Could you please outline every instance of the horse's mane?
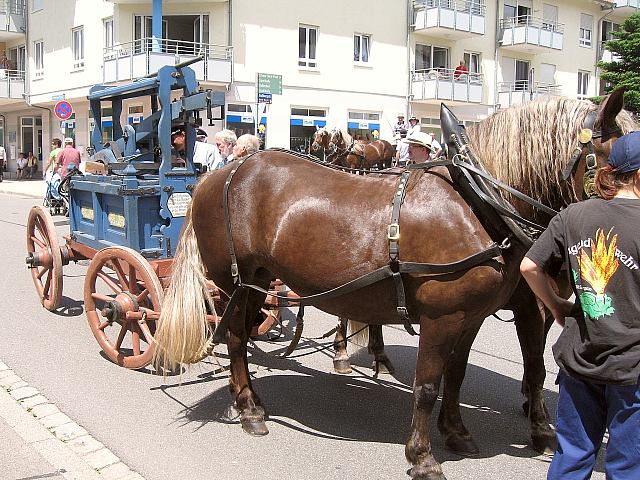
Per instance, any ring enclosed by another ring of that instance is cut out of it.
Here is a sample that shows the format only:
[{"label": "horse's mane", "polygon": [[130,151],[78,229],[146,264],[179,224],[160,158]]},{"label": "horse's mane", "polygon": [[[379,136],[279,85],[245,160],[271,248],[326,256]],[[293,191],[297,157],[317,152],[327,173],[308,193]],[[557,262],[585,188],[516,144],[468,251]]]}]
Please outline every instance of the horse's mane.
[{"label": "horse's mane", "polygon": [[[577,145],[578,132],[583,128],[585,118],[589,112],[598,109],[596,105],[588,101],[571,99],[563,97],[541,97],[535,100],[497,112],[478,124],[469,128],[469,138],[473,152],[477,154],[484,167],[497,178],[532,197],[542,199],[550,199],[560,184],[562,191],[562,200],[567,203],[576,200],[570,187],[561,177],[562,172]],[[630,113],[624,110],[615,118],[624,133],[637,130],[638,126]]]}]

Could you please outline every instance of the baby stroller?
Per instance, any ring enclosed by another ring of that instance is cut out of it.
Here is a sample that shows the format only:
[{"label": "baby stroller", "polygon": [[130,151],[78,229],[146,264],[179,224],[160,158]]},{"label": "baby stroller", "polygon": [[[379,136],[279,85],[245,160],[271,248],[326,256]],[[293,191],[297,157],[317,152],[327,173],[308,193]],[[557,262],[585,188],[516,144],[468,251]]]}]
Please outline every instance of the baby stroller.
[{"label": "baby stroller", "polygon": [[59,173],[57,171],[52,174],[48,173],[45,179],[46,183],[46,190],[43,202],[44,206],[49,208],[49,211],[52,216],[57,215],[68,215],[68,203],[65,197],[61,194],[60,189],[62,179]]}]

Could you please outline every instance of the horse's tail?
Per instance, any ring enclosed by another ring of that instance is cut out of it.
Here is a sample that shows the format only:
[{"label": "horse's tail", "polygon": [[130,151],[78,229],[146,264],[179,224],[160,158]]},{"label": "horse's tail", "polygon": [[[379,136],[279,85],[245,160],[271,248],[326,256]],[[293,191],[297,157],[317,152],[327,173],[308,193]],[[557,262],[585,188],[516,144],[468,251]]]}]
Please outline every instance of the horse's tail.
[{"label": "horse's tail", "polygon": [[348,325],[349,335],[351,343],[352,343],[361,347],[365,347],[368,345],[369,333],[368,325],[364,323],[349,320]]},{"label": "horse's tail", "polygon": [[204,269],[192,222],[191,211],[189,207],[172,266],[172,272],[169,286],[165,294],[158,327],[155,337],[156,347],[154,354],[154,364],[162,367],[167,371],[180,364],[197,362],[209,352],[211,327],[207,319],[207,302],[214,313],[213,300],[209,291],[204,273]]}]

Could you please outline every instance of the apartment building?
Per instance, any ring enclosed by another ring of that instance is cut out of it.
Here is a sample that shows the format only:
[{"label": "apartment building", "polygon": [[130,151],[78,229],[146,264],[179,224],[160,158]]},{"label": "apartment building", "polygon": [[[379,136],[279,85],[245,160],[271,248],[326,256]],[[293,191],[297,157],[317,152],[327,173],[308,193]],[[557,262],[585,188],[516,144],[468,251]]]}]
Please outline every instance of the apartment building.
[{"label": "apartment building", "polygon": [[[601,45],[627,16],[639,10],[640,0],[364,0],[315,2],[308,0],[203,0],[198,2],[171,0],[0,0],[0,89],[0,140],[8,152],[10,171],[14,171],[18,153],[32,151],[42,158],[49,153],[51,138],[73,137],[86,159],[91,128],[100,121],[105,142],[111,139],[112,112],[105,111],[100,119],[91,118],[86,97],[93,84],[120,84],[153,73],[162,66],[202,57],[193,67],[203,89],[225,91],[226,105],[222,117],[204,128],[211,134],[225,127],[240,133],[263,132],[267,146],[306,150],[315,129],[326,125],[346,128],[358,138],[389,138],[398,112],[419,116],[423,130],[439,134],[438,110],[441,102],[447,103],[464,122],[478,122],[496,110],[546,94],[583,98],[595,95],[600,88],[595,62],[610,55]],[[150,102],[125,102],[122,121],[136,123],[151,111]],[[257,75],[273,77],[278,87],[271,97],[271,103],[258,103]],[[71,103],[74,114],[60,121],[53,109],[61,99]],[[454,69],[463,59],[469,72],[458,75]]]}]

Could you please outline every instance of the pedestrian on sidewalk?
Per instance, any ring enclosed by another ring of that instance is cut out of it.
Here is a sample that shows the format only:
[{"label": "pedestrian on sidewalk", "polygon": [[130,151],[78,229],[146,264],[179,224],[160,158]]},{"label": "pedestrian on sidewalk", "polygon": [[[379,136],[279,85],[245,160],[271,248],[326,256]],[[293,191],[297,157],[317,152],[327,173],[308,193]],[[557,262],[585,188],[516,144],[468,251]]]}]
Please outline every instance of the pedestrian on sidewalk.
[{"label": "pedestrian on sidewalk", "polygon": [[19,180],[23,179],[26,172],[25,172],[27,164],[27,161],[24,155],[24,153],[20,152],[17,161],[17,168],[16,179]]},{"label": "pedestrian on sidewalk", "polygon": [[47,162],[45,167],[43,170],[43,177],[45,180],[49,180],[58,167],[58,155],[62,150],[62,141],[58,138],[53,138],[51,144],[52,150],[47,158]]},{"label": "pedestrian on sidewalk", "polygon": [[38,164],[37,158],[34,156],[32,151],[29,151],[27,159],[26,169],[26,173],[27,179],[32,179],[35,173],[37,172]]},{"label": "pedestrian on sidewalk", "polygon": [[[640,479],[640,242],[637,226],[640,222],[640,131],[621,136],[612,147],[607,165],[598,170],[595,177],[595,188],[600,197],[572,204],[553,218],[548,227],[527,253],[520,268],[525,279],[537,297],[541,299],[563,330],[553,348],[554,357],[560,368],[557,380],[559,387],[556,431],[559,444],[548,471],[547,480],[590,479],[606,429],[609,433],[604,466],[607,479]],[[549,272],[558,272],[563,263],[571,269],[570,280],[577,303],[561,298],[552,287]]]},{"label": "pedestrian on sidewalk", "polygon": [[0,182],[4,181],[3,180],[3,174],[6,164],[6,151],[4,147],[5,146],[0,145]]},{"label": "pedestrian on sidewalk", "polygon": [[59,163],[61,167],[61,175],[64,179],[69,172],[69,168],[72,164],[76,168],[80,168],[81,159],[81,155],[79,151],[73,145],[74,141],[73,138],[68,137],[64,139],[65,146],[63,150],[59,153],[57,158]]}]

